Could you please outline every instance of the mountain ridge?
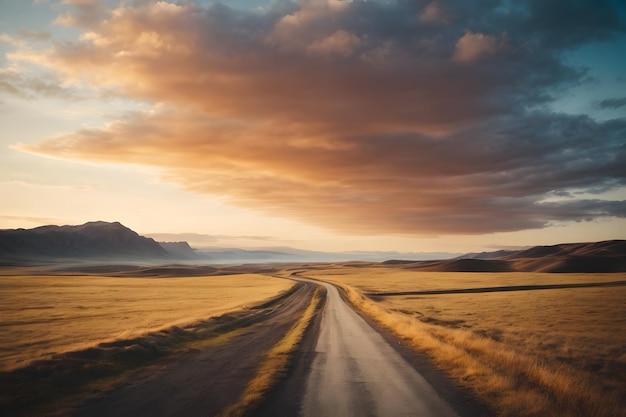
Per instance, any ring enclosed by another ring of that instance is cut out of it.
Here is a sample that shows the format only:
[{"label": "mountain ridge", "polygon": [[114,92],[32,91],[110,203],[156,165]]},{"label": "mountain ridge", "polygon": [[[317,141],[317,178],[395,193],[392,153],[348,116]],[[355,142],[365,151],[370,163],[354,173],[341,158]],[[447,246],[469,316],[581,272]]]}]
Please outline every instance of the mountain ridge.
[{"label": "mountain ridge", "polygon": [[148,258],[163,259],[174,258],[173,255],[152,239],[142,236],[118,222],[93,221],[81,225],[47,226],[42,226],[31,229],[12,229],[0,230],[0,258],[17,260],[95,258]]},{"label": "mountain ridge", "polygon": [[191,259],[189,260],[200,258],[197,252],[190,246],[188,242],[184,241],[178,241],[176,242],[157,242],[160,246],[168,252],[176,256],[181,259]]}]

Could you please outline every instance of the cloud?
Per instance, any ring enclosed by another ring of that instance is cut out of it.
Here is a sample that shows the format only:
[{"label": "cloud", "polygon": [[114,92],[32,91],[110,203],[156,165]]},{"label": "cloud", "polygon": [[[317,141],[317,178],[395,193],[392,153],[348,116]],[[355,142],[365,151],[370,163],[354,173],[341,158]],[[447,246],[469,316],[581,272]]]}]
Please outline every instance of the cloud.
[{"label": "cloud", "polygon": [[86,93],[81,91],[73,85],[67,85],[60,81],[56,73],[47,71],[34,74],[19,65],[15,65],[7,68],[0,68],[0,92],[11,95],[30,100],[34,100],[43,97],[55,97],[72,100],[78,100],[87,98]]},{"label": "cloud", "polygon": [[144,236],[150,237],[160,242],[185,241],[196,247],[204,247],[217,244],[218,242],[235,240],[238,241],[242,240],[249,241],[263,241],[263,242],[276,240],[276,238],[269,236],[257,236],[235,235],[214,235],[194,233],[149,233]]},{"label": "cloud", "polygon": [[434,23],[445,24],[449,23],[449,19],[446,15],[445,11],[443,11],[440,3],[436,1],[432,1],[425,6],[423,10],[419,16],[419,21],[422,22]]},{"label": "cloud", "polygon": [[[19,147],[25,151],[73,159],[132,163],[160,167],[164,178],[193,192],[222,195],[235,204],[352,233],[439,234],[444,233],[467,234],[540,228],[561,221],[584,221],[601,217],[625,217],[623,201],[581,200],[571,190],[624,188],[626,175],[626,119],[599,122],[584,116],[570,116],[542,111],[558,91],[581,82],[586,72],[561,62],[563,51],[625,30],[611,15],[609,2],[565,2],[562,9],[577,25],[578,35],[572,36],[570,24],[559,22],[553,8],[532,0],[517,6],[460,2],[345,2],[320,0],[291,3],[278,2],[261,12],[245,12],[217,4],[204,8],[194,4],[146,3],[106,11],[104,19],[82,21],[82,38],[20,58],[55,71],[67,83],[82,83],[98,88],[114,89],[121,96],[156,103],[151,111],[127,116],[100,129],[85,129]],[[582,6],[594,18],[580,21]],[[546,202],[547,196],[569,196],[557,202]],[[549,26],[544,12],[558,20]]]},{"label": "cloud", "polygon": [[354,34],[339,29],[338,31],[323,39],[315,41],[308,46],[308,51],[311,53],[321,55],[330,55],[337,54],[347,56],[351,55],[360,43],[360,39]]},{"label": "cloud", "polygon": [[7,180],[5,181],[0,181],[0,185],[8,185],[18,187],[32,188],[45,189],[60,190],[83,191],[87,191],[96,188],[96,186],[92,184],[46,184],[15,180]]},{"label": "cloud", "polygon": [[5,42],[17,46],[26,46],[30,42],[42,42],[47,41],[51,39],[51,33],[44,31],[38,31],[26,29],[19,29],[16,34],[12,36],[8,34],[4,33],[0,34],[0,42]]},{"label": "cloud", "polygon": [[604,109],[615,109],[619,108],[626,107],[626,97],[623,97],[619,98],[613,98],[601,100],[598,104],[598,107]]},{"label": "cloud", "polygon": [[104,3],[99,0],[64,0],[60,3],[73,6],[73,10],[62,14],[57,17],[53,23],[64,26],[75,26],[83,28],[87,28],[95,24],[105,17],[107,9]]},{"label": "cloud", "polygon": [[26,29],[20,29],[18,32],[18,36],[23,39],[31,41],[41,42],[46,41],[51,39],[51,34],[46,31],[41,31]]},{"label": "cloud", "polygon": [[481,33],[476,33],[468,32],[460,38],[456,44],[453,57],[454,60],[460,62],[471,62],[487,56],[495,54],[499,49],[503,48],[503,42],[495,36],[486,35]]},{"label": "cloud", "polygon": [[0,218],[4,220],[21,222],[25,222],[34,223],[39,225],[46,224],[44,225],[53,224],[58,224],[64,220],[58,218],[42,217],[27,216],[17,215],[10,215],[0,214]]},{"label": "cloud", "polygon": [[531,115],[518,119],[503,118],[488,130],[473,128],[445,135],[431,136],[413,133],[391,134],[365,134],[339,138],[328,132],[309,142],[293,141],[296,132],[279,125],[241,126],[205,120],[202,114],[187,114],[163,110],[112,125],[107,129],[86,130],[26,147],[29,151],[75,159],[128,162],[162,167],[166,180],[181,184],[190,191],[228,196],[233,203],[291,217],[353,233],[480,233],[542,227],[559,220],[581,221],[597,217],[626,216],[626,207],[623,202],[597,200],[592,203],[575,200],[543,203],[544,196],[552,191],[601,186],[616,188],[625,178],[626,154],[622,140],[626,129],[626,121],[600,124],[584,117]]}]

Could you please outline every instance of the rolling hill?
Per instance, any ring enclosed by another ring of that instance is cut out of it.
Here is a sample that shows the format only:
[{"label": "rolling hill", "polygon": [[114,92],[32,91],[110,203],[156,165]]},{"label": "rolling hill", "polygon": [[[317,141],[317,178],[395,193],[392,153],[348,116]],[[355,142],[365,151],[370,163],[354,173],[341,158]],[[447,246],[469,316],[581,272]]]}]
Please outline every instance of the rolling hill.
[{"label": "rolling hill", "polygon": [[593,272],[597,273],[620,272],[626,272],[626,240],[613,240],[599,242],[562,244],[547,246],[536,246],[525,250],[472,253],[448,260],[412,262],[393,260],[384,262],[385,264],[408,269],[430,271],[453,272],[510,272],[514,271],[525,272]]}]

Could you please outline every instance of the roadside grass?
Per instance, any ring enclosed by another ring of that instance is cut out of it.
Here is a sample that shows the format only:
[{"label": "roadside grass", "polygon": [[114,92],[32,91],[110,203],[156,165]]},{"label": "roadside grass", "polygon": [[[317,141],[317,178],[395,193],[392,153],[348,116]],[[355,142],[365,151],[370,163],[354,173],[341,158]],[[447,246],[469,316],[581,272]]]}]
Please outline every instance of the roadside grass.
[{"label": "roadside grass", "polygon": [[[232,326],[214,326],[210,319],[184,328],[176,327],[162,331],[148,334],[138,338],[102,344],[82,351],[70,352],[60,355],[53,359],[38,361],[26,367],[10,372],[0,372],[0,414],[14,417],[27,416],[50,417],[71,415],[75,407],[90,399],[138,377],[135,372],[140,371],[145,376],[148,370],[156,371],[173,359],[202,348],[224,344],[243,331]],[[196,331],[202,327],[206,327],[205,331]]]},{"label": "roadside grass", "polygon": [[308,306],[299,319],[280,341],[267,352],[265,357],[258,369],[255,376],[248,384],[238,402],[227,407],[220,415],[220,417],[242,417],[250,414],[263,400],[270,391],[286,373],[294,351],[301,340],[320,303],[321,300],[319,287],[315,292]]},{"label": "roadside grass", "polygon": [[103,276],[0,276],[0,327],[2,334],[0,341],[0,371],[7,371],[26,366],[33,361],[51,358],[62,353],[87,349],[104,342],[110,342],[120,339],[128,339],[175,326],[181,326],[241,309],[260,302],[288,289],[294,284],[289,281],[256,274],[242,274],[222,276],[165,278],[114,278]]},{"label": "roadside grass", "polygon": [[[137,377],[137,371],[145,376],[147,370],[158,369],[177,357],[212,346],[224,344],[241,332],[243,328],[254,324],[266,317],[266,313],[295,291],[298,286],[286,280],[267,280],[260,276],[227,276],[208,284],[204,296],[210,295],[216,299],[205,299],[205,311],[208,318],[201,320],[197,319],[191,324],[162,327],[135,337],[108,340],[86,348],[57,354],[38,360],[29,362],[26,366],[0,372],[0,415],[13,416],[60,416],[71,415],[73,408],[89,399]],[[124,279],[108,282],[106,277],[103,285],[112,284],[116,286],[139,285],[132,294],[148,314],[155,318],[154,305],[148,305],[145,296],[154,301],[154,292],[169,287],[175,287],[176,282],[165,282],[161,279],[147,280]],[[221,310],[220,299],[233,294],[250,295],[237,302],[242,306],[237,311],[227,308],[227,313],[217,315]],[[194,278],[191,282],[181,278],[180,285],[196,292],[196,297],[202,297],[201,292],[205,283],[196,280],[211,281],[211,278]],[[120,310],[131,310],[136,314],[142,312],[140,307],[121,304],[117,301],[107,311],[113,314],[120,314]],[[183,315],[186,308],[184,297],[173,300]],[[165,313],[156,317],[163,323],[177,319]],[[141,319],[126,324],[127,328],[143,328]],[[174,297],[182,293],[162,292],[161,297]],[[86,317],[86,323],[94,323],[94,317]],[[77,282],[72,283],[80,287],[80,294],[86,290]],[[215,284],[224,286],[218,290]],[[234,287],[228,287],[230,282],[234,283]],[[94,332],[102,327],[88,330]],[[270,285],[275,281],[280,285]],[[202,314],[198,309],[194,314]],[[143,296],[140,288],[146,291]],[[157,288],[148,288],[152,284]],[[44,327],[44,322],[38,325]]]},{"label": "roadside grass", "polygon": [[324,271],[307,271],[304,275],[338,284],[355,306],[403,339],[416,350],[427,353],[437,365],[460,383],[472,389],[479,399],[496,411],[499,416],[537,417],[541,416],[618,417],[626,416],[626,406],[622,399],[626,397],[626,337],[623,332],[626,322],[625,287],[565,289],[502,293],[383,297],[376,301],[364,296],[361,292],[474,287],[555,283],[599,282],[624,279],[625,274],[586,274],[432,273],[400,271],[379,268],[372,270],[338,268]]}]

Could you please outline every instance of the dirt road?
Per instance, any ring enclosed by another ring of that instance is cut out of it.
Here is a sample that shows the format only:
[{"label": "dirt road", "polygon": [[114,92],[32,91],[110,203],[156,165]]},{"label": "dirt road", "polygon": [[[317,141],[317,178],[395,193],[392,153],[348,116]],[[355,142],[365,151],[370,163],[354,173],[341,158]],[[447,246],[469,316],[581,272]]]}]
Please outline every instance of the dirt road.
[{"label": "dirt road", "polygon": [[[243,328],[239,333],[226,343],[206,346],[169,362],[159,370],[148,369],[144,372],[138,372],[134,378],[121,387],[89,402],[76,413],[76,417],[107,417],[112,416],[127,417],[163,417],[186,416],[192,417],[215,416],[225,407],[237,401],[248,382],[255,374],[259,364],[267,350],[277,343],[300,316],[307,305],[315,289],[315,285],[300,285],[289,297],[261,308],[250,317],[255,324]],[[233,322],[234,328],[242,325],[238,320]]]},{"label": "dirt road", "polygon": [[329,284],[321,283],[327,289],[327,298],[313,360],[306,382],[304,395],[300,407],[301,417],[333,416],[342,417],[358,416],[403,417],[409,416],[432,417],[452,417],[457,415],[451,407],[439,396],[428,382],[408,363],[370,326],[343,301],[335,287]]}]

